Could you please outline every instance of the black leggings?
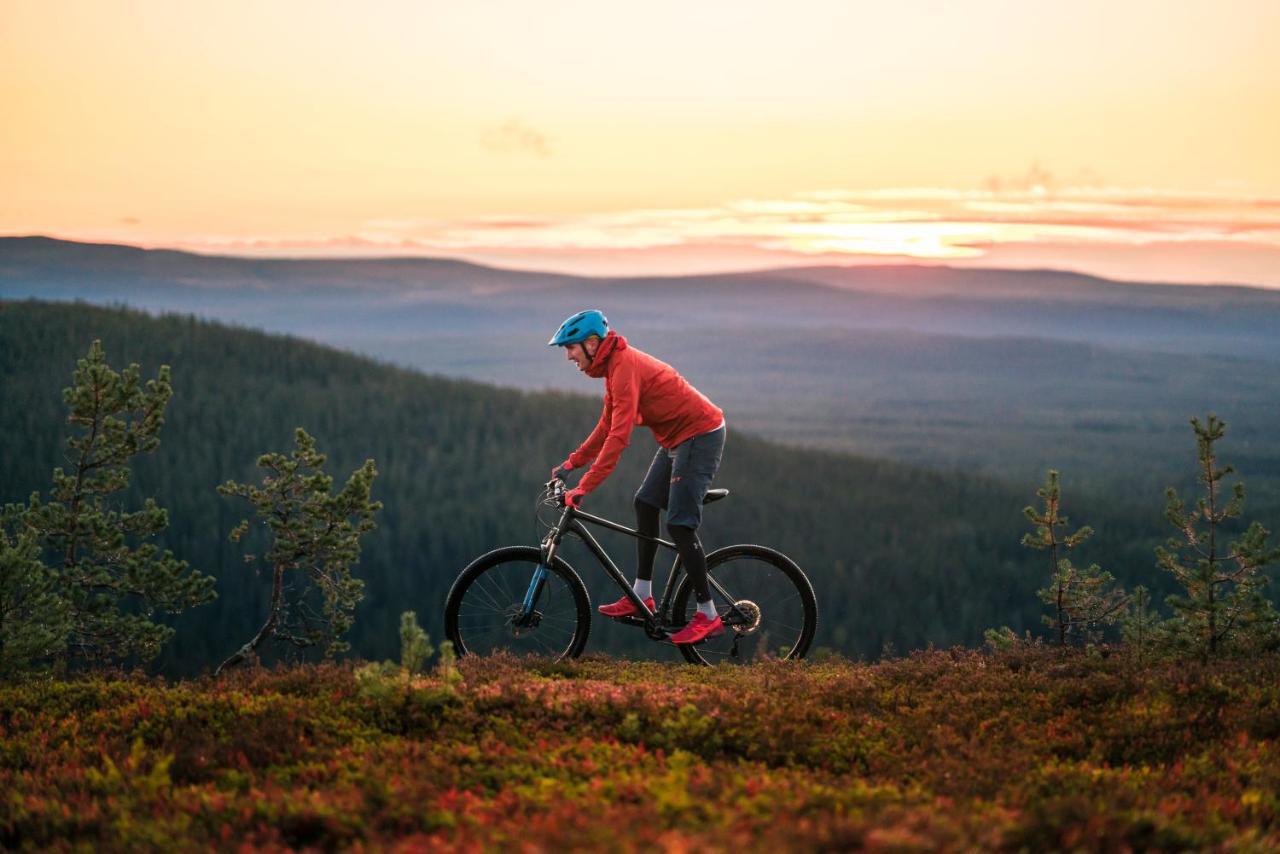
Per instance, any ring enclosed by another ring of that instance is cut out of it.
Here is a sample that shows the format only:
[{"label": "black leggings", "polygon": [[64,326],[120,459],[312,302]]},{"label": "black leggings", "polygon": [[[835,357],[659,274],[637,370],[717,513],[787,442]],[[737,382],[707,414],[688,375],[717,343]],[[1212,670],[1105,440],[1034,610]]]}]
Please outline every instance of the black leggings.
[{"label": "black leggings", "polygon": [[[675,543],[683,565],[691,580],[698,602],[708,602],[711,598],[707,576],[705,555],[695,529],[679,525],[668,525],[668,532]],[[638,532],[655,538],[659,532],[659,509],[637,498],[634,502]],[[637,577],[644,580],[652,580],[657,543],[639,538],[637,542]]]}]

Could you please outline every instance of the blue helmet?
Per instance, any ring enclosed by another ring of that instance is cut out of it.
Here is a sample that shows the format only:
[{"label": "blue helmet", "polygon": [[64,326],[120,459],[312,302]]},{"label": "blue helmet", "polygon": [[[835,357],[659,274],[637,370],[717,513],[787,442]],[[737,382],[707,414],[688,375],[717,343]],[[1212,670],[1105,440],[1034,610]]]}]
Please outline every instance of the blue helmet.
[{"label": "blue helmet", "polygon": [[604,314],[597,310],[587,310],[576,313],[564,321],[549,342],[547,346],[563,346],[583,342],[592,335],[603,338],[608,334],[608,321]]}]

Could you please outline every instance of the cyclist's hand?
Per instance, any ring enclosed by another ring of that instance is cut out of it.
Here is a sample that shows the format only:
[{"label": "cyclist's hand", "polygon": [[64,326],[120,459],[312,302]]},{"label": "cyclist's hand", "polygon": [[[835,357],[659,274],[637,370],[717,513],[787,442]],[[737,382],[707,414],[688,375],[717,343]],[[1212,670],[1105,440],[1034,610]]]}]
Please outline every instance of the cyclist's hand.
[{"label": "cyclist's hand", "polygon": [[582,501],[586,494],[583,489],[576,487],[564,493],[564,504],[575,509],[579,509]]},{"label": "cyclist's hand", "polygon": [[574,469],[570,462],[567,460],[554,468],[553,469],[551,475],[552,479],[562,479]]}]

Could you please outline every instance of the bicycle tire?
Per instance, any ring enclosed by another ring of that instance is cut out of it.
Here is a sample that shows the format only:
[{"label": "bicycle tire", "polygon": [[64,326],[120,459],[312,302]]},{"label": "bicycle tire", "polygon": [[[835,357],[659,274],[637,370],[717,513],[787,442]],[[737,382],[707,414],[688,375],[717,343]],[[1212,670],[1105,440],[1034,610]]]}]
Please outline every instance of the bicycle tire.
[{"label": "bicycle tire", "polygon": [[[730,616],[728,623],[738,623],[742,628],[727,624],[723,635],[695,645],[679,645],[678,649],[688,662],[705,665],[719,663],[747,663],[767,657],[802,659],[811,645],[816,631],[818,615],[817,602],[811,583],[795,562],[775,549],[751,544],[725,546],[707,555],[708,574],[724,585],[737,602],[748,601],[759,607],[757,624],[750,630],[737,614],[726,615],[727,605],[713,586],[712,596],[722,617]],[[685,625],[692,616],[697,605],[692,583],[687,573],[682,576],[673,599],[672,615],[674,624]],[[784,637],[784,648],[771,651],[769,647],[780,635]],[[733,654],[734,634],[737,638],[737,655]],[[769,570],[776,570],[776,576],[769,576]],[[776,635],[769,639],[771,629]]]},{"label": "bicycle tire", "polygon": [[538,601],[543,604],[536,626],[516,627],[511,616],[519,609],[535,568],[540,564],[541,552],[537,547],[515,546],[497,549],[478,557],[461,572],[449,591],[445,605],[445,633],[458,655],[487,654],[503,649],[518,654],[552,655],[556,660],[578,657],[584,649],[590,630],[591,609],[589,595],[581,578],[569,564],[557,556],[549,568],[548,583]]}]

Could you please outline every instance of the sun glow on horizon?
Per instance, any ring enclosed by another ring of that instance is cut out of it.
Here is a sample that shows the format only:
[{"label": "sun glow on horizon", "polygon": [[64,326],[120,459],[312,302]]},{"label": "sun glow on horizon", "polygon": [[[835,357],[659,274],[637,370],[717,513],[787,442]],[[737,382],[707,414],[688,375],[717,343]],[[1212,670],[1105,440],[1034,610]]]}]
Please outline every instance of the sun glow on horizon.
[{"label": "sun glow on horizon", "polygon": [[807,192],[783,199],[744,198],[717,206],[627,210],[577,216],[506,216],[369,220],[347,234],[177,237],[152,242],[131,240],[126,230],[60,236],[211,253],[272,257],[453,257],[520,268],[609,275],[710,272],[816,263],[942,263],[967,266],[1053,267],[1116,277],[1175,282],[1225,282],[1280,287],[1280,200],[1205,193],[1100,188],[956,191],[939,187],[865,191],[833,190]]}]

